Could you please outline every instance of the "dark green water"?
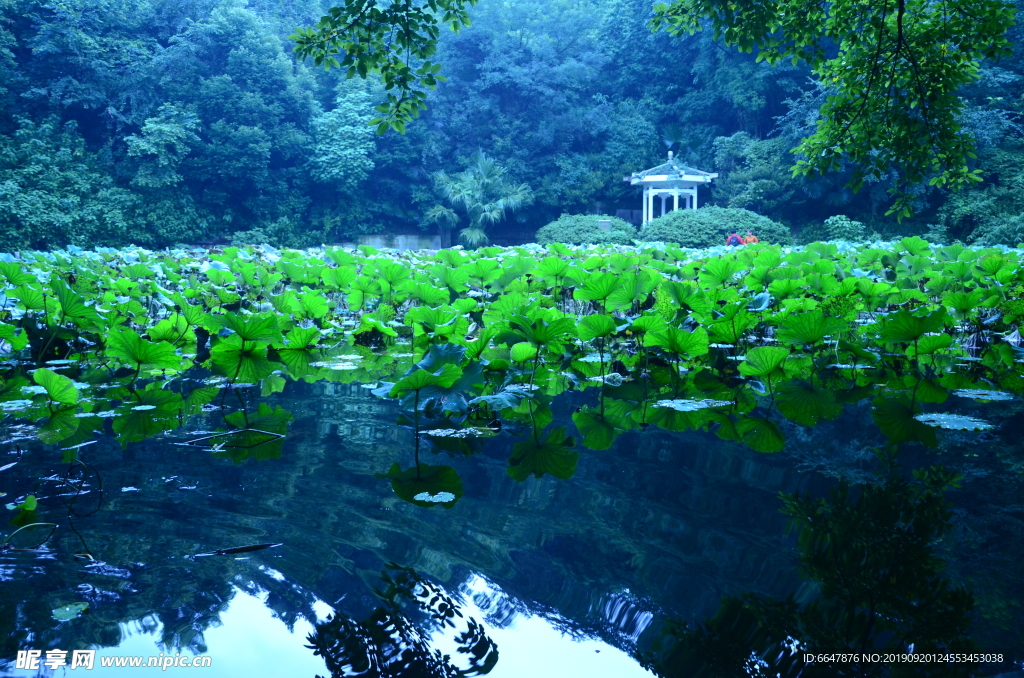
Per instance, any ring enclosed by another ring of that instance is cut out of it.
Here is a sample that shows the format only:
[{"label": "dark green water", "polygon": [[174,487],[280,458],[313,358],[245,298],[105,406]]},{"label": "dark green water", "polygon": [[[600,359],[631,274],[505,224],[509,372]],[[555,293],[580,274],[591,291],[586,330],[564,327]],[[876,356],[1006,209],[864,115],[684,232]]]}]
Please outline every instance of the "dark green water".
[{"label": "dark green water", "polygon": [[[282,443],[216,452],[182,443],[224,426],[220,410],[194,417],[185,426],[123,448],[109,431],[78,450],[85,465],[62,463],[60,445],[47,446],[9,423],[3,431],[0,461],[0,488],[8,501],[33,492],[39,499],[38,519],[59,524],[52,538],[38,550],[0,552],[0,619],[4,640],[2,675],[37,675],[14,669],[18,650],[97,649],[96,668],[84,675],[155,675],[160,669],[100,668],[98,658],[122,655],[209,655],[208,676],[327,676],[331,671],[308,647],[310,633],[341,657],[372,659],[331,665],[338,676],[650,676],[636,657],[648,650],[669,617],[696,622],[715,614],[723,596],[751,592],[780,598],[806,595],[795,540],[787,535],[779,492],[824,494],[840,479],[870,481],[876,464],[871,450],[886,442],[872,421],[869,402],[847,406],[841,418],[808,429],[784,421],[787,449],[767,456],[708,432],[628,431],[608,451],[582,449],[572,478],[532,477],[518,483],[506,472],[513,446],[531,432],[510,430],[474,444],[474,454],[421,451],[422,463],[451,465],[461,477],[465,493],[452,508],[415,506],[398,498],[383,475],[393,463],[413,466],[413,432],[396,425],[398,409],[358,385],[290,382],[281,393],[264,397],[244,391],[225,401],[230,410],[265,403],[287,409],[294,418]],[[965,475],[962,487],[947,494],[954,506],[953,528],[936,548],[949,563],[945,576],[974,592],[973,637],[980,648],[1024,660],[1024,580],[1021,559],[1024,530],[1024,412],[1019,401],[981,403],[953,396],[942,410],[983,417],[997,426],[986,432],[940,431],[937,449],[905,444],[899,462],[908,469],[940,463]],[[593,398],[567,393],[553,404],[555,423],[572,431],[571,412]],[[54,619],[53,610],[73,603],[89,603],[85,613],[66,622]],[[236,554],[194,556],[262,542],[281,546]],[[982,667],[983,674],[1020,669],[1008,662]]]}]

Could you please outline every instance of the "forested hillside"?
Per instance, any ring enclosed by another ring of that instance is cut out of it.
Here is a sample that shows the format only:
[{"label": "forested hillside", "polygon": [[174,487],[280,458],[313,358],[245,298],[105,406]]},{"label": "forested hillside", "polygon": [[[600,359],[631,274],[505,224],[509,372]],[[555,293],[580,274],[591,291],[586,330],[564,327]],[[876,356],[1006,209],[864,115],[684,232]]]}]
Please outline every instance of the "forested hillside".
[{"label": "forested hillside", "polygon": [[686,163],[721,175],[711,192],[702,192],[701,203],[746,208],[789,225],[801,239],[829,236],[823,220],[839,213],[866,224],[869,235],[924,234],[931,239],[1016,244],[1024,240],[1024,150],[1018,120],[1024,92],[1024,60],[1018,54],[997,64],[983,64],[980,81],[962,93],[970,106],[962,122],[979,140],[978,164],[986,181],[958,194],[921,186],[915,216],[900,223],[887,216],[891,174],[854,194],[844,187],[849,173],[839,172],[815,181],[792,177],[792,148],[812,130],[824,92],[803,67],[768,65],[713,40],[709,31],[681,38],[649,33],[650,3],[645,0],[483,0],[472,10],[473,26],[458,34],[443,32],[437,57],[448,80],[431,93],[427,111],[401,135],[391,130],[378,137],[367,124],[384,95],[381,85],[296,61],[289,36],[296,27],[312,24],[328,8],[313,1],[171,0],[69,0],[59,3],[0,0],[0,249],[93,245],[255,242],[299,246],[347,241],[362,233],[430,233],[444,225],[437,207],[447,205],[437,173],[451,177],[466,169],[477,150],[491,158],[510,186],[523,188],[521,207],[488,230],[493,240],[523,240],[564,213],[608,213],[641,207],[638,192],[621,179],[629,173],[661,163],[670,149]]}]

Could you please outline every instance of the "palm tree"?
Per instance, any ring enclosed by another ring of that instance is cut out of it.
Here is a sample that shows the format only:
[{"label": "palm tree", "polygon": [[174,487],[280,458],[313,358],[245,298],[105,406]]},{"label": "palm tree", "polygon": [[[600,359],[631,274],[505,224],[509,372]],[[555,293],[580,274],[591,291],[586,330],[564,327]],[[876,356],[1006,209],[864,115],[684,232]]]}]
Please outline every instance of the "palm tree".
[{"label": "palm tree", "polygon": [[469,168],[452,176],[442,171],[433,174],[435,186],[450,206],[436,205],[426,213],[427,222],[438,223],[441,230],[442,246],[448,246],[448,230],[459,223],[460,217],[455,208],[464,211],[469,223],[459,234],[460,241],[471,247],[476,247],[487,243],[486,227],[501,220],[507,211],[514,211],[533,202],[532,190],[526,183],[515,185],[506,177],[506,169],[479,150],[470,158]]}]

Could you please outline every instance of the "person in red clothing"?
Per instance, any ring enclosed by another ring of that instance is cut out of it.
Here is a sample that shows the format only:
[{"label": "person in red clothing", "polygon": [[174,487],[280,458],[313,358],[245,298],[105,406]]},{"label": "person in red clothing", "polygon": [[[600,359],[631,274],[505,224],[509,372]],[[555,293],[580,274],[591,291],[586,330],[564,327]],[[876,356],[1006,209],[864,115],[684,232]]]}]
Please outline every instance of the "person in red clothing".
[{"label": "person in red clothing", "polygon": [[752,231],[748,230],[745,237],[743,237],[743,243],[748,244],[759,243],[759,240],[756,235],[754,235]]},{"label": "person in red clothing", "polygon": [[737,233],[736,229],[732,229],[731,233],[727,236],[725,245],[730,246],[739,246],[744,243],[743,239]]}]

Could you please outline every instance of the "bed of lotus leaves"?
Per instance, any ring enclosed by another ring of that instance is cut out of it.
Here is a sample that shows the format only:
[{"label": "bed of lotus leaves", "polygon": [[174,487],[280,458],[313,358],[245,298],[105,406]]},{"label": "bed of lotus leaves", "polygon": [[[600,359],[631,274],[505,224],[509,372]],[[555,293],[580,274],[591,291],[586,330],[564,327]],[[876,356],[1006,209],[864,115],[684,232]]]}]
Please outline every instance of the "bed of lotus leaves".
[{"label": "bed of lotus leaves", "polygon": [[[785,419],[807,427],[839,416],[845,404],[871,400],[875,422],[893,443],[915,441],[934,446],[939,429],[952,427],[942,405],[951,397],[979,401],[1015,399],[1024,389],[1019,321],[1024,315],[1022,249],[936,246],[916,237],[890,243],[821,243],[794,248],[763,245],[695,251],[667,245],[567,247],[560,245],[402,253],[331,248],[297,251],[258,247],[193,250],[96,249],[0,255],[2,298],[0,411],[26,435],[71,449],[93,437],[107,419],[123,444],[184,426],[190,417],[243,399],[281,391],[289,380],[361,383],[401,405],[402,423],[416,430],[417,466],[383,475],[413,503],[451,505],[462,490],[446,469],[417,462],[421,439],[437,451],[465,454],[500,429],[523,432],[508,463],[511,477],[574,474],[578,441],[590,449],[608,449],[621,432],[653,426],[671,430],[706,429],[765,453],[785,446]],[[290,414],[265,404],[233,411],[205,444],[236,459],[278,453]],[[576,432],[552,426],[551,400],[569,389],[597,395],[573,415]],[[981,420],[958,429],[985,430]]]}]

